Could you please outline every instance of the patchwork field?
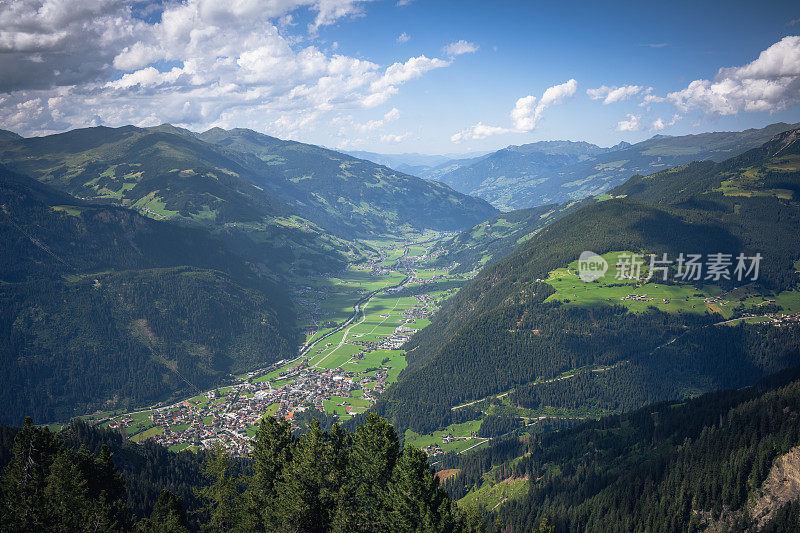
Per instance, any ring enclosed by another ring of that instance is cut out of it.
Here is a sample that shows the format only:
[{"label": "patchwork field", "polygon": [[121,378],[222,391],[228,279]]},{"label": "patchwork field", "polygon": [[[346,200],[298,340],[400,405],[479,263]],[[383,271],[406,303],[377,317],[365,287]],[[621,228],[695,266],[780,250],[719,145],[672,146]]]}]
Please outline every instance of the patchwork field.
[{"label": "patchwork field", "polygon": [[[351,265],[344,271],[323,279],[301,279],[293,288],[307,337],[298,357],[275,367],[235,376],[235,385],[208,391],[169,406],[158,406],[130,414],[107,413],[106,425],[124,429],[127,435],[138,442],[152,438],[176,451],[204,446],[218,438],[241,452],[247,449],[247,439],[254,435],[259,421],[264,414],[291,417],[315,406],[340,420],[345,420],[365,411],[386,388],[396,381],[406,365],[405,354],[401,347],[415,331],[425,327],[443,300],[451,296],[467,281],[463,275],[450,275],[446,270],[429,266],[428,255],[435,234],[427,233],[402,241],[366,241],[359,244],[361,250],[372,254],[369,262]],[[486,440],[470,439],[449,442],[444,449],[460,452]]]},{"label": "patchwork field", "polygon": [[547,301],[558,300],[569,306],[623,305],[632,312],[641,313],[652,307],[666,312],[717,313],[724,318],[730,318],[739,306],[740,311],[756,314],[765,310],[762,306],[772,303],[781,307],[783,312],[790,313],[800,312],[800,291],[796,290],[782,292],[778,294],[759,292],[745,286],[726,292],[720,286],[704,283],[693,284],[672,282],[669,276],[667,282],[662,281],[659,272],[648,282],[649,256],[645,260],[639,279],[619,279],[617,265],[620,254],[631,254],[627,252],[618,251],[604,254],[609,267],[604,277],[588,284],[578,277],[578,260],[565,267],[551,271],[545,281],[557,291]]}]

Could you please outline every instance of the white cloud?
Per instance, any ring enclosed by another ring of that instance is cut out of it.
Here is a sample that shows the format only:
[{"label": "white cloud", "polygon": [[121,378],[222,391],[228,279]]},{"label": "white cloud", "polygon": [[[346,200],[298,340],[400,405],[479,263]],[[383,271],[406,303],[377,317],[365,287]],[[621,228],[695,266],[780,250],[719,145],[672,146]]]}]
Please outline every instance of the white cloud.
[{"label": "white cloud", "polygon": [[653,121],[651,125],[651,130],[659,131],[663,130],[667,127],[669,127],[674,125],[683,117],[678,114],[674,114],[670,121],[666,122],[660,117]]},{"label": "white cloud", "polygon": [[363,0],[191,0],[164,3],[152,24],[135,18],[130,4],[121,0],[86,0],[78,3],[59,0],[0,2],[0,99],[0,126],[29,135],[95,125],[154,124],[166,121],[197,129],[214,126],[248,127],[280,136],[306,135],[317,127],[325,113],[362,106],[373,107],[387,101],[403,84],[431,70],[448,66],[452,61],[422,56],[412,57],[385,67],[367,60],[321,50],[302,35],[288,35],[294,9],[308,8],[313,16],[312,30],[360,13]]},{"label": "white cloud", "polygon": [[486,125],[479,121],[477,124],[466,129],[456,133],[451,136],[451,142],[458,143],[467,140],[480,140],[495,135],[509,133],[513,132],[515,130],[496,126]]},{"label": "white cloud", "polygon": [[451,136],[451,141],[456,143],[468,140],[479,140],[490,136],[515,132],[520,133],[525,133],[533,130],[541,119],[544,112],[548,107],[562,103],[565,99],[574,95],[577,89],[577,82],[574,78],[567,82],[547,88],[539,99],[532,95],[519,98],[510,114],[514,129],[498,126],[487,125],[480,122]]},{"label": "white cloud", "polygon": [[627,119],[617,123],[616,128],[617,131],[636,131],[640,129],[641,123],[642,115],[627,114]]},{"label": "white cloud", "polygon": [[410,137],[410,133],[406,133],[402,134],[388,134],[380,136],[383,143],[388,143],[395,144],[400,143]]},{"label": "white cloud", "polygon": [[627,100],[633,96],[643,92],[648,92],[653,89],[635,85],[624,85],[619,87],[615,86],[610,87],[603,85],[601,87],[593,89],[587,89],[587,95],[593,100],[603,100],[602,104],[606,105]]},{"label": "white cloud", "polygon": [[391,96],[398,92],[397,85],[404,83],[412,79],[418,78],[430,70],[449,66],[451,62],[436,58],[430,58],[423,55],[416,57],[412,57],[404,63],[397,62],[387,68],[382,76],[371,83],[367,94],[362,98],[361,102],[364,107],[374,107],[383,103]]},{"label": "white cloud", "polygon": [[666,98],[651,94],[646,94],[642,100],[642,101],[639,105],[640,107],[644,107],[648,106],[653,103],[661,103],[667,101]]},{"label": "white cloud", "polygon": [[711,115],[732,115],[740,112],[777,111],[800,103],[800,36],[787,36],[760,53],[759,57],[750,63],[739,67],[721,68],[713,80],[700,79],[692,81],[685,89],[668,94],[667,99],[684,112],[695,108]]},{"label": "white cloud", "polygon": [[562,84],[553,86],[547,89],[537,103],[536,97],[529,95],[518,99],[513,110],[511,112],[511,117],[516,129],[522,132],[527,132],[535,128],[541,118],[543,113],[549,106],[561,104],[563,100],[574,95],[577,89],[577,80],[572,79]]},{"label": "white cloud", "polygon": [[400,113],[397,108],[393,108],[385,114],[382,119],[371,120],[362,124],[358,124],[354,123],[353,126],[358,130],[363,132],[370,131],[374,131],[379,129],[388,123],[396,120],[400,117]]},{"label": "white cloud", "polygon": [[401,44],[404,43],[408,42],[411,38],[406,32],[403,32],[397,37],[396,42]]},{"label": "white cloud", "polygon": [[450,56],[455,56],[470,53],[476,52],[480,47],[474,43],[464,40],[460,40],[455,42],[450,43],[443,48],[443,54]]}]

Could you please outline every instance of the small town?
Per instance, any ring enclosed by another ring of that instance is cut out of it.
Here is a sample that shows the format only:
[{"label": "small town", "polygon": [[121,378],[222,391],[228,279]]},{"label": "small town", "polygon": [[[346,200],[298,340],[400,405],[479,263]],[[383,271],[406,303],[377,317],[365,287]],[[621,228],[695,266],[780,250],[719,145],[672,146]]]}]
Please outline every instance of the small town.
[{"label": "small town", "polygon": [[[282,361],[233,379],[232,383],[170,405],[159,404],[150,409],[112,418],[107,423],[108,427],[125,431],[133,441],[151,440],[174,450],[210,448],[219,442],[232,455],[246,456],[257,427],[265,414],[285,419],[297,430],[307,421],[300,414],[306,411],[346,419],[364,412],[390,385],[392,366],[398,360],[374,355],[374,352],[397,354],[420,327],[412,327],[417,320],[429,320],[441,301],[454,291],[435,294],[423,291],[409,291],[409,287],[429,286],[458,277],[438,272],[428,272],[424,276],[411,267],[427,256],[397,258],[407,277],[400,284],[374,292],[408,303],[390,315],[390,311],[373,311],[372,318],[381,324],[393,324],[393,328],[377,335],[354,319],[358,316],[367,317],[363,310],[356,310],[338,347],[328,337],[343,327],[326,318],[322,305],[326,298],[335,297],[335,291],[342,286],[349,287],[351,296],[366,299],[368,290],[347,280],[339,280],[337,285],[300,286],[295,292],[301,305],[303,322],[317,326],[308,326],[304,332],[311,338],[323,327],[334,328],[331,333],[318,337],[294,361]],[[391,271],[374,260],[364,270],[371,278],[384,279]],[[328,368],[321,366],[342,346],[348,346],[350,355],[338,360]]]}]

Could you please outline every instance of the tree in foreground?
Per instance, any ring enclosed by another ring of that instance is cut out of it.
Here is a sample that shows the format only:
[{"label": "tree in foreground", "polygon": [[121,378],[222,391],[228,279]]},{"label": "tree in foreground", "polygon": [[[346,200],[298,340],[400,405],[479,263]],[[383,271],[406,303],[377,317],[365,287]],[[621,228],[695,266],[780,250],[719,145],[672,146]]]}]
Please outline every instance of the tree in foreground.
[{"label": "tree in foreground", "polygon": [[[386,420],[370,413],[351,435],[336,423],[326,432],[315,418],[301,436],[294,436],[287,421],[265,418],[256,433],[250,460],[233,459],[220,444],[201,457],[204,482],[194,489],[204,505],[193,512],[201,530],[217,532],[241,531],[298,532],[388,532],[399,531],[444,532],[469,530],[431,470],[424,453],[410,446],[401,451],[396,431]],[[149,515],[134,523],[126,501],[128,495],[108,448],[103,446],[97,456],[67,446],[61,437],[44,428],[36,428],[29,418],[15,437],[12,459],[0,480],[0,531],[126,531],[172,533],[188,532],[187,516],[180,499],[168,490],[162,490]]]},{"label": "tree in foreground", "polygon": [[65,448],[56,436],[48,430],[35,427],[28,417],[15,439],[12,459],[0,480],[0,531],[127,531],[134,527],[124,502],[125,490],[121,478],[114,469],[109,450],[105,447],[97,458],[82,450],[75,452]]}]

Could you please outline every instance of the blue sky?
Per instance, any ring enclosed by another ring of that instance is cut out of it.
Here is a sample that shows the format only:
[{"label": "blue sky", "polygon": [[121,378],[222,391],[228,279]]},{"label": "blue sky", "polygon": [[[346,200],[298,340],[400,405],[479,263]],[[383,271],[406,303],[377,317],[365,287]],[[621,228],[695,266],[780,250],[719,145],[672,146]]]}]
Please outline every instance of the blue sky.
[{"label": "blue sky", "polygon": [[236,0],[224,3],[207,0],[161,3],[87,0],[79,10],[60,11],[57,0],[16,1],[0,7],[0,46],[5,52],[0,74],[0,127],[26,134],[44,134],[80,126],[173,123],[199,131],[208,127],[248,127],[274,135],[341,148],[387,152],[451,153],[483,150],[547,139],[585,140],[606,146],[645,139],[657,133],[675,135],[714,130],[739,130],[780,121],[800,123],[800,36],[800,9],[795,2],[762,4],[749,2],[628,3],[423,1],[296,0]]}]

